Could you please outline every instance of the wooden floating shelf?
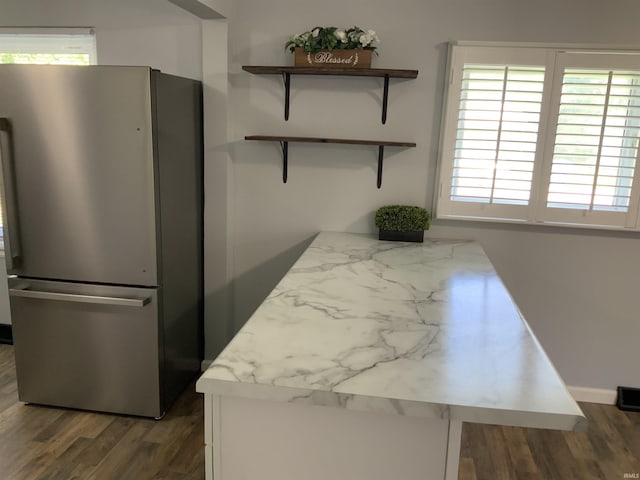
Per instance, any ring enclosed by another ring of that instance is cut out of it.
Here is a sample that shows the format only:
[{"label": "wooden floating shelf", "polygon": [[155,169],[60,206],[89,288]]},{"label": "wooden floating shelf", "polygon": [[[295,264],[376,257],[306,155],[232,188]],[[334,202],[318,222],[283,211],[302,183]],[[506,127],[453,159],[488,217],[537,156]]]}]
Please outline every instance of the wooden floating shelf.
[{"label": "wooden floating shelf", "polygon": [[285,136],[271,136],[254,135],[250,136],[246,136],[245,140],[278,141],[294,142],[313,143],[349,144],[358,145],[386,146],[397,147],[416,147],[416,143],[408,142],[381,141],[373,140],[340,139],[330,138],[307,137]]},{"label": "wooden floating shelf", "polygon": [[309,143],[342,144],[378,146],[378,158],[377,187],[380,188],[382,183],[382,177],[384,150],[385,147],[392,147],[409,148],[416,147],[416,143],[408,142],[383,141],[369,140],[345,139],[308,137],[251,135],[253,136],[245,136],[245,140],[266,141],[276,141],[280,143],[283,154],[283,182],[286,183],[288,176],[288,142]]},{"label": "wooden floating shelf", "polygon": [[288,121],[290,106],[290,95],[291,75],[319,75],[352,76],[380,77],[384,79],[382,113],[382,124],[386,123],[387,114],[389,83],[390,78],[416,79],[418,75],[418,70],[391,69],[373,68],[350,68],[328,67],[304,67],[282,66],[243,66],[242,69],[253,74],[281,74],[284,82],[285,94],[284,117]]},{"label": "wooden floating shelf", "polygon": [[253,74],[282,74],[287,73],[297,75],[330,75],[353,76],[383,77],[388,74],[390,78],[402,78],[413,79],[417,78],[419,70],[394,69],[372,68],[353,68],[325,67],[305,67],[283,66],[243,66],[242,69]]}]

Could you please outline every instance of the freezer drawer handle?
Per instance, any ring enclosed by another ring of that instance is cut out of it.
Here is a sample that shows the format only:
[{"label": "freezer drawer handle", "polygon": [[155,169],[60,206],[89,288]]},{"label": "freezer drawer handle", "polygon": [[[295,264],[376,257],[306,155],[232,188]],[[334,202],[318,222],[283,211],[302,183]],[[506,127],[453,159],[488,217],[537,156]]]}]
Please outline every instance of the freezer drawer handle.
[{"label": "freezer drawer handle", "polygon": [[29,290],[25,288],[13,288],[9,289],[10,296],[48,300],[87,303],[121,306],[142,307],[150,303],[152,297],[147,297],[142,299],[113,297],[97,296],[63,293],[33,290]]},{"label": "freezer drawer handle", "polygon": [[2,214],[4,221],[4,240],[5,258],[7,269],[10,273],[16,268],[20,267],[22,261],[20,247],[20,240],[17,209],[17,196],[15,188],[15,179],[12,138],[12,131],[11,124],[8,118],[2,117],[0,120],[0,194],[2,201]]}]

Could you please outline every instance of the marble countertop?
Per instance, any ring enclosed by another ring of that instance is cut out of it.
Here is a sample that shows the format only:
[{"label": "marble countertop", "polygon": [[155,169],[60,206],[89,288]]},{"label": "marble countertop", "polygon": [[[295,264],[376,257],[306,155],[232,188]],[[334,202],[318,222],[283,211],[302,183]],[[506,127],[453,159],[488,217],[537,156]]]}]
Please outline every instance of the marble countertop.
[{"label": "marble countertop", "polygon": [[529,328],[481,247],[472,241],[426,240],[424,244],[380,241],[368,235],[321,232],[221,354],[196,382],[198,392],[425,417],[484,423],[582,431],[587,421]]}]

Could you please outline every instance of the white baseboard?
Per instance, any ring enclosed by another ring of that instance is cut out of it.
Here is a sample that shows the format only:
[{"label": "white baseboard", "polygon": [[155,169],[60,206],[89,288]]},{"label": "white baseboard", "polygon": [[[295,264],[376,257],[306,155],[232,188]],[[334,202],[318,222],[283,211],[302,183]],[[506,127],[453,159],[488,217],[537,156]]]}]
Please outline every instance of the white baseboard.
[{"label": "white baseboard", "polygon": [[575,400],[579,402],[598,403],[598,404],[615,405],[617,400],[617,390],[591,388],[568,386],[568,390]]},{"label": "white baseboard", "polygon": [[205,359],[201,361],[201,370],[202,372],[206,371],[213,362],[213,360]]}]

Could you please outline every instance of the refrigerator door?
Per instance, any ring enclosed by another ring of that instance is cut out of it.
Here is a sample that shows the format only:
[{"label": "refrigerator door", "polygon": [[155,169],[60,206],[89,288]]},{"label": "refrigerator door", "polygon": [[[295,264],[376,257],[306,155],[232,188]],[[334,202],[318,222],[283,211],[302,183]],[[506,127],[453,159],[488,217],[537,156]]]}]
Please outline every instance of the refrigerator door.
[{"label": "refrigerator door", "polygon": [[152,103],[151,70],[145,67],[116,67],[102,66],[84,67],[37,65],[0,65],[0,156],[2,160],[3,194],[6,198],[5,239],[11,254],[7,256],[8,273],[26,277],[147,286],[158,285],[156,258],[154,147]]},{"label": "refrigerator door", "polygon": [[158,325],[158,290],[154,288],[131,288],[75,284],[63,282],[33,281],[11,278],[9,282],[19,399],[23,402],[144,416],[159,417],[164,412],[160,384],[160,347]]}]

